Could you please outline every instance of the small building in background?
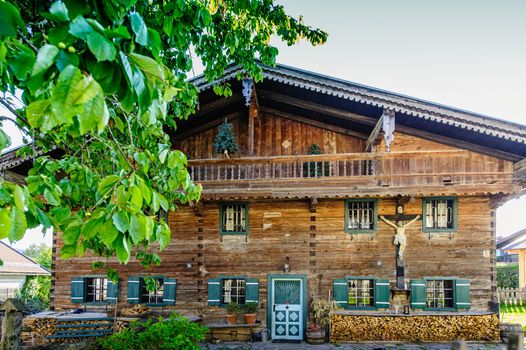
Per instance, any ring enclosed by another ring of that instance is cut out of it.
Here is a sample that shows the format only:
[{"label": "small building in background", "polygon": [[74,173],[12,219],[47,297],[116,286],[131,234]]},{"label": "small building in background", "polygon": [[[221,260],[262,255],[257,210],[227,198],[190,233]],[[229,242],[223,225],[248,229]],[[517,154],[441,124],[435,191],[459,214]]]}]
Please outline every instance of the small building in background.
[{"label": "small building in background", "polygon": [[3,264],[0,268],[0,302],[12,297],[15,297],[17,291],[23,287],[27,276],[40,275],[50,275],[51,273],[48,269],[42,266],[30,258],[19,252],[7,244],[0,241],[0,258],[3,262]]},{"label": "small building in background", "polygon": [[502,262],[518,262],[519,268],[519,288],[526,288],[526,228],[506,237],[503,237],[497,240],[497,249],[503,252],[503,256],[508,257]]}]

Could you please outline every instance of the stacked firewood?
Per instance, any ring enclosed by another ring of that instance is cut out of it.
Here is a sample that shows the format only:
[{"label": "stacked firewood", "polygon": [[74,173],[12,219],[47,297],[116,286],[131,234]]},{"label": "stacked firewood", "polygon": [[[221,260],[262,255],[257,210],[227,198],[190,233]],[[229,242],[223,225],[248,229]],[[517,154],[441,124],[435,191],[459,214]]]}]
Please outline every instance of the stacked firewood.
[{"label": "stacked firewood", "polygon": [[38,344],[43,344],[49,341],[47,337],[51,335],[55,332],[57,322],[56,318],[52,318],[32,317],[30,316],[23,319],[22,326],[22,330],[21,337],[23,344],[33,345]]},{"label": "stacked firewood", "polygon": [[145,316],[150,313],[151,310],[150,307],[143,305],[137,304],[132,307],[126,308],[121,309],[121,313],[120,311],[121,316],[130,317],[140,317]]},{"label": "stacked firewood", "polygon": [[479,341],[499,341],[499,323],[497,315],[480,315],[448,316],[444,315],[436,316],[410,316],[406,317],[353,315],[340,315],[336,314],[331,316],[331,341],[335,342],[356,341],[372,341],[380,339],[387,341],[426,342],[447,342],[457,339]]}]

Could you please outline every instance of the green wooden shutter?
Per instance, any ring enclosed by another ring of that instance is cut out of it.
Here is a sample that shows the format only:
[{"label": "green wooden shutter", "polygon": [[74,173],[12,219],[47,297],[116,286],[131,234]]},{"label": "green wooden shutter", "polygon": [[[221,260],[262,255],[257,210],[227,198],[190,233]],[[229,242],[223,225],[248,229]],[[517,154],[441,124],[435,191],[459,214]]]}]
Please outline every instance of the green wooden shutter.
[{"label": "green wooden shutter", "polygon": [[163,303],[166,305],[175,305],[176,301],[176,288],[177,284],[176,279],[170,278],[164,278],[163,293]]},{"label": "green wooden shutter", "polygon": [[221,279],[217,278],[210,278],[208,281],[208,305],[212,306],[216,306],[220,305],[221,299],[220,301],[221,287]]},{"label": "green wooden shutter", "polygon": [[83,277],[76,277],[71,279],[71,299],[72,303],[77,303],[75,304],[82,303],[84,300],[85,286],[85,281]]},{"label": "green wooden shutter", "polygon": [[410,281],[411,293],[411,307],[414,308],[418,309],[422,309],[426,307],[426,285],[425,280],[412,280]]},{"label": "green wooden shutter", "polygon": [[379,279],[375,281],[375,290],[374,303],[376,308],[388,308],[389,306],[390,294],[390,285],[389,280],[381,280]]},{"label": "green wooden shutter", "polygon": [[455,307],[458,309],[468,309],[471,307],[470,300],[470,280],[464,280],[456,279],[455,282]]},{"label": "green wooden shutter", "polygon": [[258,279],[248,278],[246,280],[245,296],[246,296],[245,302],[248,303],[259,303],[259,284]]},{"label": "green wooden shutter", "polygon": [[114,283],[110,280],[108,280],[107,285],[107,302],[111,304],[113,304],[117,303],[118,295],[118,281],[117,284]]},{"label": "green wooden shutter", "polygon": [[127,289],[127,302],[130,304],[138,304],[140,301],[140,277],[128,277]]},{"label": "green wooden shutter", "polygon": [[334,279],[333,284],[333,293],[335,302],[339,304],[342,307],[346,307],[348,304],[348,283],[346,279]]}]

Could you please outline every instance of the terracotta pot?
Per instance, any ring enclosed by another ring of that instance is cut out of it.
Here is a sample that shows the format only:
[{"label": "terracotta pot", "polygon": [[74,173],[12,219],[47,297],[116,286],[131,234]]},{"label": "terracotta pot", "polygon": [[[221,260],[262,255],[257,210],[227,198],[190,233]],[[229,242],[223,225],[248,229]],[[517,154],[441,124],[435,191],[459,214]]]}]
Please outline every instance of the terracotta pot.
[{"label": "terracotta pot", "polygon": [[237,315],[233,314],[235,315],[226,315],[227,324],[232,325],[238,324],[237,323]]},{"label": "terracotta pot", "polygon": [[248,324],[255,324],[256,320],[256,314],[244,314],[245,319],[245,323]]},{"label": "terracotta pot", "polygon": [[312,344],[322,344],[326,341],[325,340],[326,333],[324,329],[317,329],[313,330],[307,330],[306,335],[306,339],[307,343]]}]

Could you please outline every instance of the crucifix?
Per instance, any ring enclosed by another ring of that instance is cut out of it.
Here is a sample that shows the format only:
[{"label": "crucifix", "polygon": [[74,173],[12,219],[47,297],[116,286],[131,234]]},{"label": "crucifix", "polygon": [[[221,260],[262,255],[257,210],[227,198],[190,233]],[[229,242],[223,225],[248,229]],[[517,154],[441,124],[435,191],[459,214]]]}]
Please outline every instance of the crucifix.
[{"label": "crucifix", "polygon": [[408,202],[408,198],[399,196],[397,199],[396,211],[396,215],[380,216],[380,219],[390,226],[394,228],[396,231],[393,242],[396,247],[396,289],[405,289],[404,255],[407,241],[405,233],[405,229],[419,219],[420,219],[420,215],[408,215],[404,214],[404,204]]}]

